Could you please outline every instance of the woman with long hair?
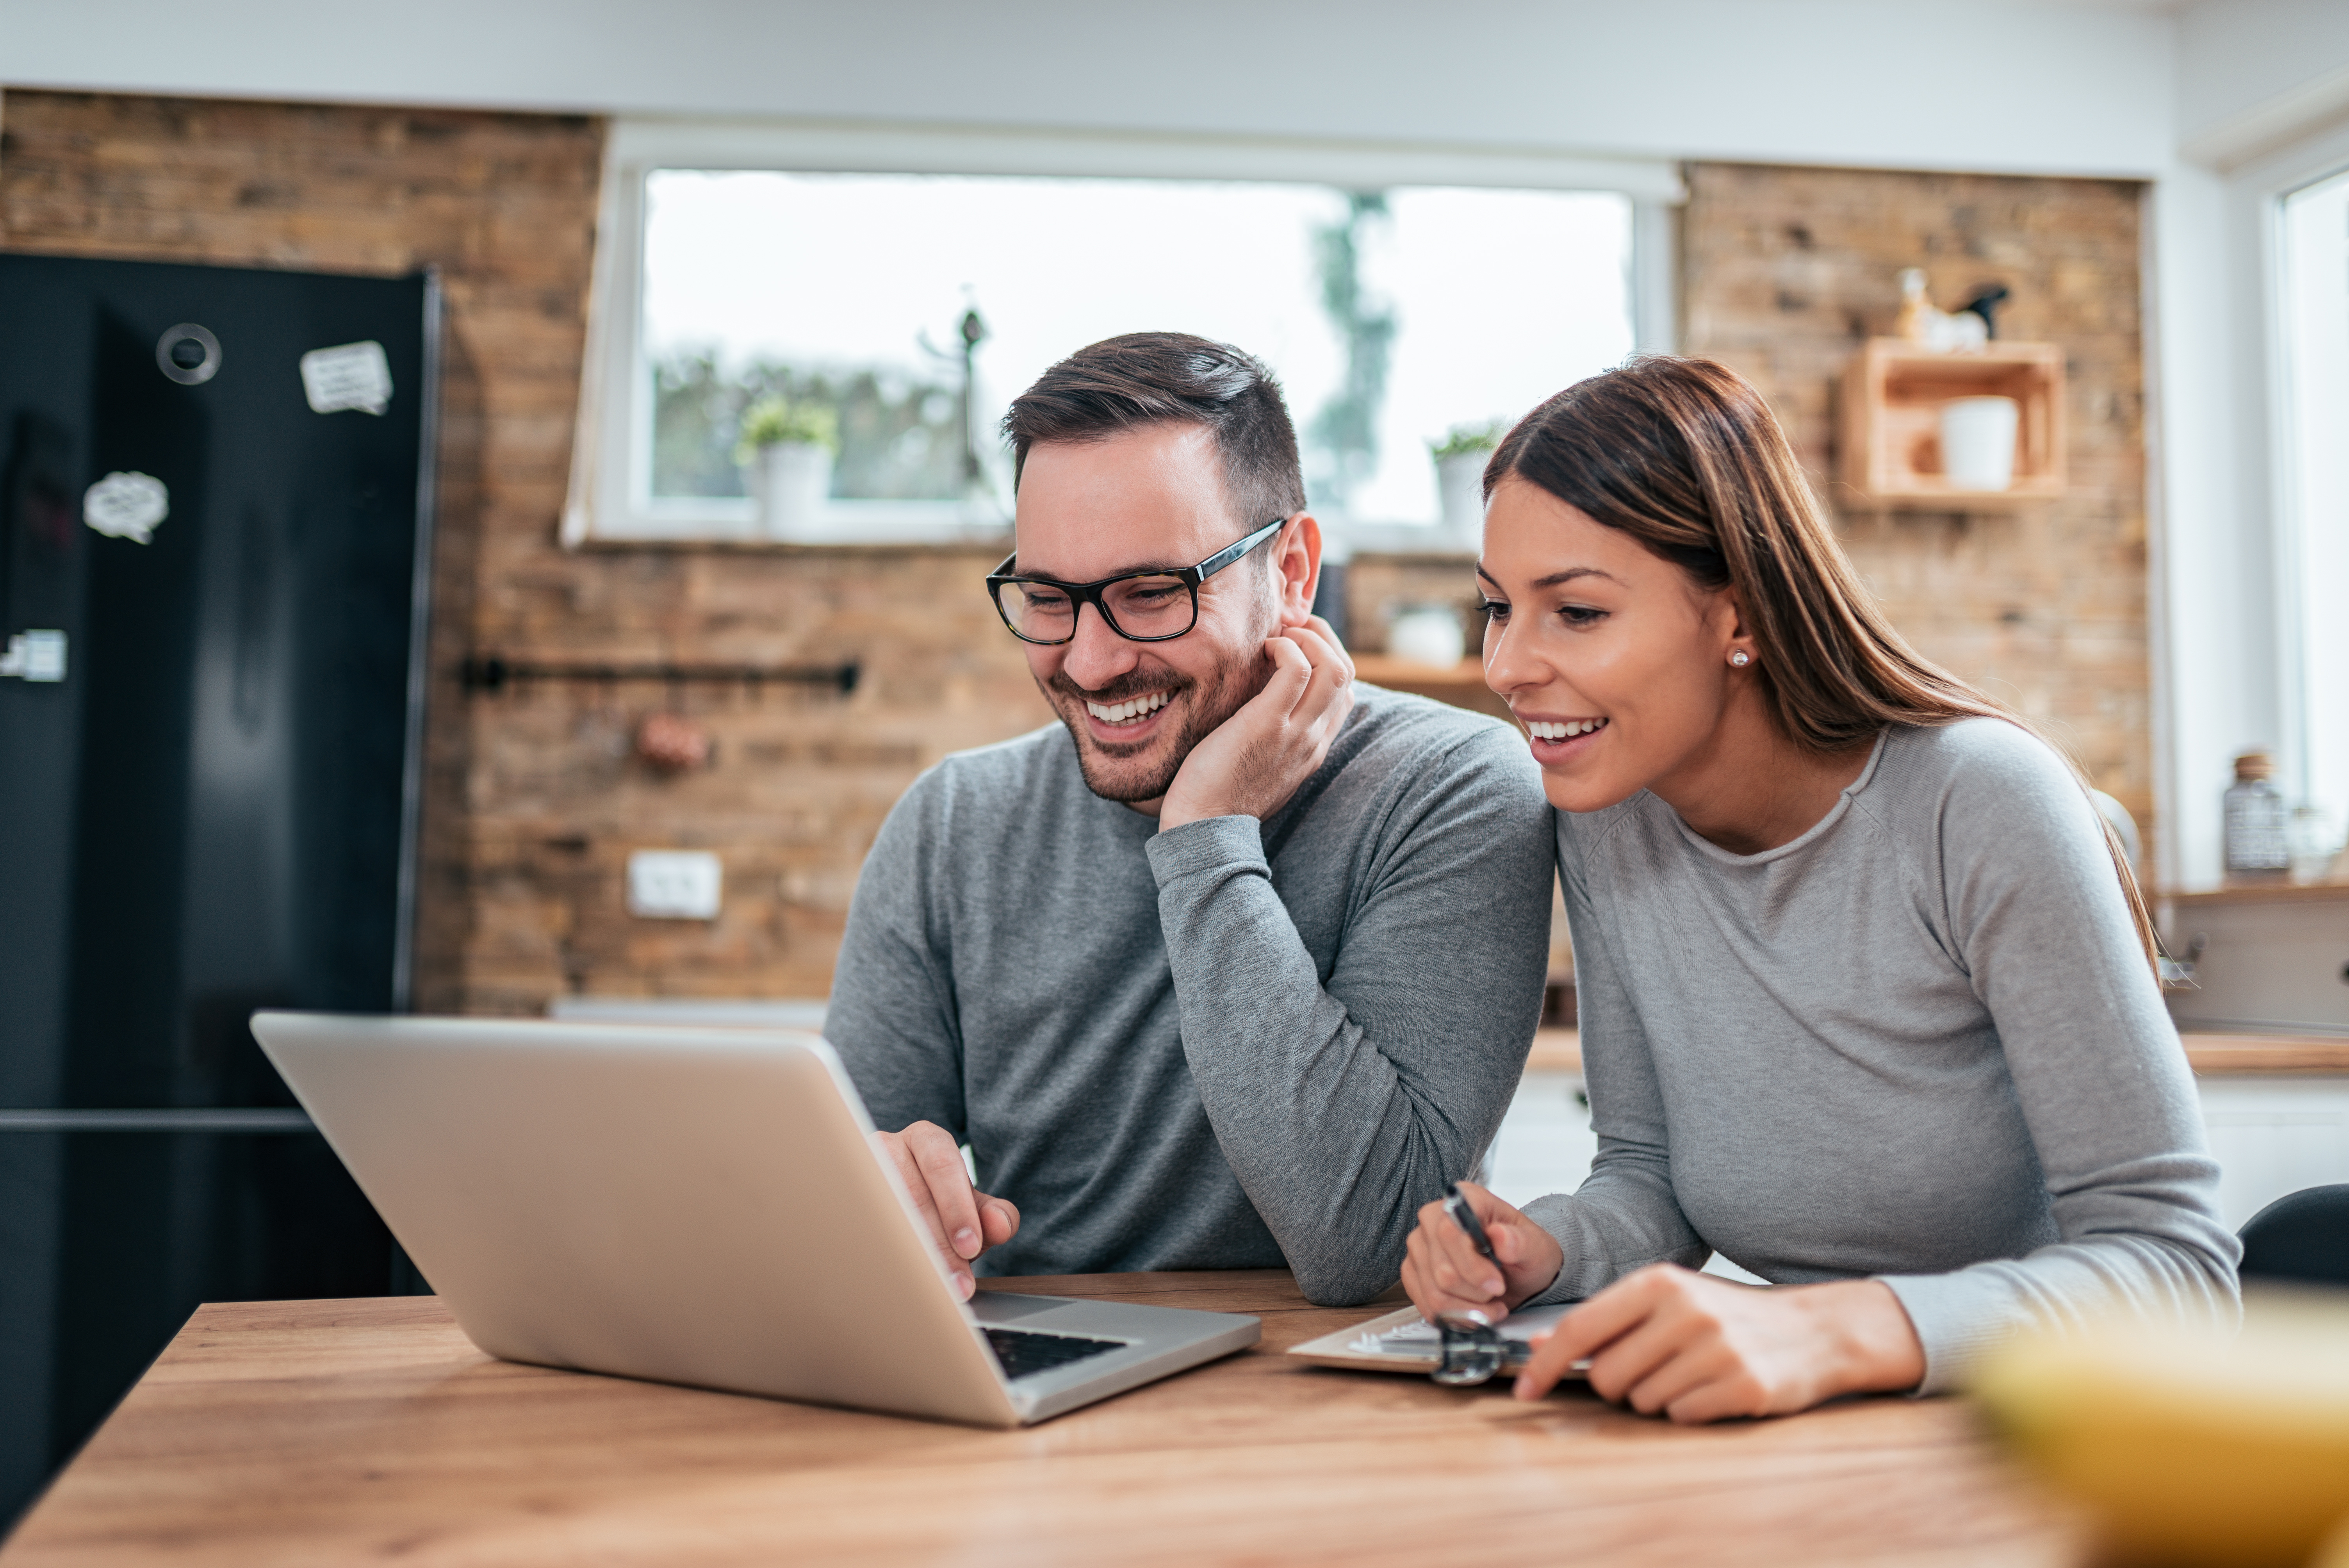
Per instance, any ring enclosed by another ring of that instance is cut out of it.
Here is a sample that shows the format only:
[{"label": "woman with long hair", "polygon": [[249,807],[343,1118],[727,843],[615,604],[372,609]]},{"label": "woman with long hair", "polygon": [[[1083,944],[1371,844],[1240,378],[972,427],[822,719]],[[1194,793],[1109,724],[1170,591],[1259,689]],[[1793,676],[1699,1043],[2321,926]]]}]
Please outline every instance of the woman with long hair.
[{"label": "woman with long hair", "polygon": [[[1584,1068],[1599,1153],[1582,1187],[1517,1209],[1470,1186],[1491,1261],[1433,1204],[1411,1235],[1402,1281],[1421,1312],[1494,1321],[1521,1305],[1577,1301],[1516,1385],[1536,1398],[1579,1359],[1602,1397],[1686,1422],[1794,1411],[1845,1393],[1946,1388],[1995,1340],[2024,1325],[2075,1326],[2110,1315],[2226,1319],[2236,1310],[2237,1243],[2221,1222],[2191,1078],[2155,980],[2153,933],[2141,895],[2075,772],[2012,712],[1910,650],[1874,605],[1832,534],[1774,416],[1750,385],[1713,361],[1651,357],[1588,379],[1550,399],[1513,428],[1485,469],[1485,677],[1524,726],[1556,811],[1560,872],[1575,945]],[[1714,1251],[1780,1288],[1762,1290],[1694,1272]]]}]

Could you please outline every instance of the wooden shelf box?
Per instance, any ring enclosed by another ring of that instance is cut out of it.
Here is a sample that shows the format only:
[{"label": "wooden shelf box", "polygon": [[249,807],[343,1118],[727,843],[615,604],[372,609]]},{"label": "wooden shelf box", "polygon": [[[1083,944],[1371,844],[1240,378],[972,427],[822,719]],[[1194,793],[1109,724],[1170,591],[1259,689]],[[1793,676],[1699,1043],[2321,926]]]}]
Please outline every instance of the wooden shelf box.
[{"label": "wooden shelf box", "polygon": [[1512,717],[1505,701],[1486,686],[1481,657],[1471,655],[1454,666],[1432,666],[1379,653],[1359,653],[1352,655],[1358,678],[1371,685],[1428,697],[1463,708],[1485,713],[1508,720]]},{"label": "wooden shelf box", "polygon": [[[1980,350],[1944,354],[1903,339],[1871,339],[1847,372],[1843,400],[1842,477],[1859,503],[1898,508],[1958,511],[1994,508],[2061,495],[2064,490],[2064,352],[2054,344],[1994,341]],[[2012,397],[2019,405],[2016,464],[2011,488],[1996,491],[1954,489],[1943,475],[1939,436],[1940,407],[1954,397],[1984,395]]]}]

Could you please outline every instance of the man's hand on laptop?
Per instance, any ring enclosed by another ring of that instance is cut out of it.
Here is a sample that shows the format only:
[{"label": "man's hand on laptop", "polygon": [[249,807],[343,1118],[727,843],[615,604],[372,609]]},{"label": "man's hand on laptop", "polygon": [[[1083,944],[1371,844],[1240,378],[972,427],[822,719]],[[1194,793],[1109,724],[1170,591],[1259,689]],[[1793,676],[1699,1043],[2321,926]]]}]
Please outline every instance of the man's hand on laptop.
[{"label": "man's hand on laptop", "polygon": [[1197,744],[1184,761],[1162,804],[1159,819],[1162,830],[1206,818],[1235,815],[1267,817],[1278,810],[1321,764],[1352,707],[1354,667],[1330,624],[1316,615],[1302,624],[1283,627],[1264,645],[1274,669],[1262,690]]},{"label": "man's hand on laptop", "polygon": [[875,1143],[892,1162],[947,1262],[959,1298],[968,1300],[976,1289],[970,1264],[986,1248],[1009,1241],[1019,1226],[1019,1212],[1010,1202],[975,1190],[957,1141],[946,1130],[927,1121],[915,1121],[897,1132],[875,1132]]}]

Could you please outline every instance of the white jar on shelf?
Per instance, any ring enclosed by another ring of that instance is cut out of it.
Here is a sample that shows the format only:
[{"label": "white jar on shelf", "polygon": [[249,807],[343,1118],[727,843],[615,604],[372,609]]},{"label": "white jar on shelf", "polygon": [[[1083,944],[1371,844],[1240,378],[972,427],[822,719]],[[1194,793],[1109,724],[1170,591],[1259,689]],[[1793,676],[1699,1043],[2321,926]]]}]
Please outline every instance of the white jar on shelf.
[{"label": "white jar on shelf", "polygon": [[1388,622],[1387,650],[1392,656],[1413,664],[1446,669],[1458,665],[1465,656],[1465,633],[1457,611],[1444,605],[1415,605],[1398,609]]},{"label": "white jar on shelf", "polygon": [[2012,486],[2015,463],[2019,406],[2014,398],[1999,395],[1954,397],[1940,405],[1940,429],[1943,472],[1952,489],[1986,491],[2004,491]]}]

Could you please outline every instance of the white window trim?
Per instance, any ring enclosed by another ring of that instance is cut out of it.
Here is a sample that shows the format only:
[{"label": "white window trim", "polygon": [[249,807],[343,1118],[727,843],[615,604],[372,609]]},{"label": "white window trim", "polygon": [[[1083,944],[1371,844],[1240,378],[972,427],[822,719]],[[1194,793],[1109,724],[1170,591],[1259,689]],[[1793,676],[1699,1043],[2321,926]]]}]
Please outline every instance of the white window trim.
[{"label": "white window trim", "polygon": [[[647,119],[614,121],[607,133],[583,374],[569,488],[560,527],[563,545],[767,545],[749,501],[659,501],[636,495],[635,454],[648,437],[650,411],[642,397],[640,311],[645,176],[654,168],[1255,181],[1327,184],[1351,190],[1417,185],[1616,191],[1634,201],[1631,265],[1635,344],[1643,352],[1675,347],[1676,273],[1671,210],[1686,200],[1677,164],[1661,160],[1586,158],[1543,150],[1020,130]],[[1001,517],[968,515],[957,502],[837,502],[839,535],[793,542],[860,546],[989,543],[1004,537]]]},{"label": "white window trim", "polygon": [[2305,793],[2313,714],[2310,703],[2325,684],[2313,681],[2306,639],[2306,588],[2301,571],[2303,557],[2289,367],[2282,347],[2287,325],[2283,214],[2286,196],[2349,170],[2349,126],[2342,126],[2238,170],[2232,184],[2251,202],[2257,231],[2260,314],[2262,329],[2258,341],[2264,431],[2265,512],[2273,598],[2272,634],[2279,717],[2279,772],[2295,799]]},{"label": "white window trim", "polygon": [[2301,467],[2295,437],[2300,422],[2292,399],[2290,366],[2282,350],[2287,324],[2283,200],[2293,191],[2349,172],[2349,128],[2313,149],[2302,148],[2289,184],[2274,191],[2266,204],[2264,287],[2267,293],[2270,436],[2268,457],[2273,498],[2272,533],[2278,586],[2278,633],[2283,643],[2280,656],[2280,702],[2283,715],[2283,773],[2293,794],[2304,799],[2313,796],[2315,734],[2319,724],[2317,703],[2338,693],[2338,671],[2329,678],[2316,668],[2316,655],[2310,643],[2311,586],[2306,574],[2306,512],[2300,492]]},{"label": "white window trim", "polygon": [[[2163,881],[2171,891],[2192,892],[2222,884],[2220,795],[2230,777],[2226,761],[2242,745],[2273,746],[2285,788],[2297,791],[2309,733],[2296,566],[2300,543],[2285,502],[2291,487],[2291,436],[2282,417],[2281,198],[2349,163],[2349,123],[2319,129],[2210,172],[2208,202],[2194,188],[2198,172],[2178,177],[2179,211],[2210,214],[2208,249],[2199,232],[2157,229],[2179,253],[2148,252],[2148,453],[2162,479],[2149,498],[2153,639],[2156,655],[2155,764]],[[2173,268],[2199,292],[2190,304],[2158,304],[2165,294],[2189,286],[2161,276]],[[2190,384],[2163,367],[2174,332],[2177,360],[2195,366]],[[2239,579],[2221,565],[2230,559],[2250,569]]]}]

